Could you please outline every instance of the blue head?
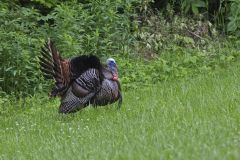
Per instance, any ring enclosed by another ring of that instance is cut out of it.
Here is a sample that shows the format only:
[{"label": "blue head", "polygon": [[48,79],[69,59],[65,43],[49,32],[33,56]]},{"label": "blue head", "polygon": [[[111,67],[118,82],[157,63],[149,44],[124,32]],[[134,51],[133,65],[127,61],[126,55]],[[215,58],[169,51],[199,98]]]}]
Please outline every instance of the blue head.
[{"label": "blue head", "polygon": [[113,80],[117,80],[118,78],[117,66],[116,61],[112,58],[108,58],[106,64],[107,62],[107,65],[109,69],[112,73],[113,77]]}]

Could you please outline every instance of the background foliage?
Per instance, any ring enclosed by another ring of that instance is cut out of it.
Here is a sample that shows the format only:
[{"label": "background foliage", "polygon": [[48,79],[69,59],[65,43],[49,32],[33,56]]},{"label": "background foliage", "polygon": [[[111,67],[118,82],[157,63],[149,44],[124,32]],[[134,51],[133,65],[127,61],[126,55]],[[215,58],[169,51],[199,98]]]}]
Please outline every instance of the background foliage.
[{"label": "background foliage", "polygon": [[202,0],[195,1],[187,0],[178,1],[174,0],[165,0],[155,1],[145,0],[141,1],[133,0],[128,1],[122,0],[113,1],[109,0],[88,1],[74,0],[65,1],[51,0],[18,0],[10,1],[3,0],[0,4],[0,37],[1,41],[0,50],[0,94],[29,95],[39,92],[50,85],[42,79],[38,66],[38,61],[37,57],[41,47],[46,39],[50,36],[56,43],[57,47],[65,58],[82,54],[94,54],[99,56],[103,61],[110,56],[116,58],[120,67],[121,80],[124,88],[134,88],[140,85],[138,84],[147,85],[171,78],[189,76],[203,72],[209,72],[218,67],[226,66],[236,59],[239,55],[239,48],[240,4],[238,0],[225,1],[225,0],[208,1]]}]

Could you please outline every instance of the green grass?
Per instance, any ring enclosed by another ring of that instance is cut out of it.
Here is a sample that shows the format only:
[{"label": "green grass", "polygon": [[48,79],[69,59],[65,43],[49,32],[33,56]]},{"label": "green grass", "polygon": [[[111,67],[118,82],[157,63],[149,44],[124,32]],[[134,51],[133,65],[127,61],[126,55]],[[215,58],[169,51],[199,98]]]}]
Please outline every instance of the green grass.
[{"label": "green grass", "polygon": [[59,115],[57,111],[59,103],[58,100],[47,101],[44,97],[38,98],[37,96],[26,100],[24,106],[22,101],[12,107],[9,102],[0,107],[0,159],[93,159],[179,159],[185,160],[220,159],[240,159],[240,65],[236,64],[230,68],[216,72],[213,74],[201,75],[197,77],[180,80],[175,80],[171,82],[166,82],[146,88],[140,88],[135,90],[124,92],[124,102],[121,110],[117,110],[117,105],[95,108],[89,107],[75,114],[67,115]]}]

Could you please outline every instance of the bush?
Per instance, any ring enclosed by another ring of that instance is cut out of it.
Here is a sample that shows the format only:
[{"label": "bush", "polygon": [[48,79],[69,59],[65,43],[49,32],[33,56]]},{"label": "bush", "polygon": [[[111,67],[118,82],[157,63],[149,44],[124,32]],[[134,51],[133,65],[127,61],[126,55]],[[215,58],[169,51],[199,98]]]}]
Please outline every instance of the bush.
[{"label": "bush", "polygon": [[139,58],[136,63],[136,59],[116,58],[119,63],[121,81],[124,89],[136,88],[140,86],[145,86],[154,84],[158,83],[162,81],[167,81],[172,79],[190,77],[202,73],[211,73],[217,68],[230,66],[229,65],[240,57],[239,46],[234,46],[240,44],[240,40],[236,43],[232,43],[233,39],[228,42],[227,40],[224,45],[219,42],[219,46],[216,46],[217,42],[209,42],[209,44],[204,50],[200,49],[194,49],[181,47],[173,44],[169,47],[161,51],[161,55],[156,58],[150,60]]},{"label": "bush", "polygon": [[[47,83],[40,80],[41,75],[38,69],[37,57],[40,53],[40,49],[46,39],[50,36],[56,42],[58,48],[63,56],[68,57],[81,54],[95,54],[102,57],[109,55],[120,54],[125,54],[130,42],[130,21],[129,16],[133,10],[132,11],[131,3],[127,3],[122,1],[113,2],[109,0],[103,2],[99,1],[84,4],[72,1],[54,6],[46,1],[38,1],[46,7],[54,7],[50,13],[46,15],[41,15],[38,9],[21,7],[15,2],[10,3],[6,2],[0,4],[0,35],[1,39],[0,56],[0,61],[1,65],[0,72],[0,86],[1,90],[8,93],[21,94],[31,94],[35,91],[40,89]],[[118,13],[118,8],[122,8],[125,13]]]},{"label": "bush", "polygon": [[[115,1],[108,0],[104,1],[83,2],[71,1],[66,2],[43,0],[24,1],[24,5],[16,0],[10,3],[3,1],[0,5],[0,37],[1,41],[0,52],[0,94],[5,96],[6,94],[23,95],[32,95],[33,93],[42,91],[44,87],[49,87],[48,82],[44,81],[38,68],[38,56],[45,40],[50,36],[54,41],[63,57],[70,57],[81,54],[95,54],[105,60],[109,56],[116,58],[120,67],[120,74],[124,89],[135,87],[140,84],[145,85],[168,79],[171,77],[182,77],[213,69],[218,66],[225,65],[237,58],[239,54],[238,50],[239,42],[233,37],[230,42],[234,41],[233,44],[227,42],[221,43],[215,28],[209,21],[203,21],[202,17],[195,19],[175,15],[174,8],[168,5],[167,12],[163,14],[148,9],[150,1],[125,1],[121,0]],[[191,0],[191,4],[186,2],[185,6],[190,5],[196,17],[201,11],[202,6],[196,13],[196,6]],[[230,13],[233,18],[236,13]],[[230,31],[235,34],[235,29]],[[28,6],[25,2],[31,3]],[[46,11],[42,9],[47,7]],[[167,18],[164,17],[168,14]]]},{"label": "bush", "polygon": [[[59,47],[63,53],[70,57],[70,53],[80,54],[96,54],[101,56],[111,54],[119,54],[123,53],[124,46],[128,46],[128,42],[130,33],[130,21],[128,15],[130,15],[131,9],[127,9],[129,4],[121,2],[123,1],[114,2],[110,1],[104,1],[104,5],[102,5],[103,2],[96,1],[86,4],[76,3],[62,4],[57,6],[51,14],[55,21],[54,26],[50,28],[52,35],[59,44]],[[116,11],[118,7],[124,8],[124,14],[120,14]]]},{"label": "bush", "polygon": [[228,19],[229,19],[229,22],[227,26],[227,31],[234,34],[235,33],[239,38],[240,36],[240,1],[238,0],[231,0],[230,11]]},{"label": "bush", "polygon": [[37,29],[38,23],[37,18],[39,15],[37,11],[33,9],[21,8],[17,6],[13,9],[9,9],[9,6],[1,4],[0,19],[0,35],[1,39],[0,54],[0,61],[1,65],[0,70],[0,88],[4,91],[8,93],[31,93],[39,87],[38,83],[39,75],[36,64],[36,57],[39,53],[38,52],[40,46],[39,41],[37,37],[41,37],[43,34],[38,33]]}]

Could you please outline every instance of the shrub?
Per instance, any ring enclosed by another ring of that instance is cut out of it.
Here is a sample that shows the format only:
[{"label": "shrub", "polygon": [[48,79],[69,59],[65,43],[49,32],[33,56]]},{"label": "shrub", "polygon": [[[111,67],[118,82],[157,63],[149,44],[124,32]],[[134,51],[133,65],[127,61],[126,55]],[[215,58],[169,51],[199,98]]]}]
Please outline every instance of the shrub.
[{"label": "shrub", "polygon": [[[66,3],[61,3],[55,6],[47,1],[38,1],[46,7],[54,7],[52,12],[46,15],[39,14],[39,10],[32,8],[20,7],[17,2],[13,1],[10,5],[7,1],[0,4],[0,35],[1,39],[0,56],[0,61],[1,65],[0,70],[0,86],[1,90],[8,93],[21,94],[31,94],[35,91],[40,89],[47,83],[40,80],[41,75],[38,69],[37,57],[40,53],[40,49],[46,39],[50,36],[56,42],[58,48],[63,56],[69,57],[81,54],[95,54],[102,57],[104,56],[116,54],[123,54],[130,43],[130,21],[129,16],[132,10],[131,3],[126,3],[120,0],[115,2],[109,0],[102,2],[104,1],[96,1],[89,3],[79,3],[75,1],[71,1]],[[124,13],[118,13],[118,8],[123,8]]]},{"label": "shrub", "polygon": [[238,0],[231,0],[230,11],[228,19],[229,19],[229,22],[227,26],[227,31],[234,34],[235,33],[239,38],[240,36],[240,1]]},{"label": "shrub", "polygon": [[17,6],[13,9],[9,9],[9,6],[1,4],[0,19],[0,35],[1,39],[0,54],[0,65],[1,63],[0,72],[0,88],[4,91],[8,93],[31,93],[39,87],[38,84],[39,75],[36,64],[36,56],[38,53],[39,47],[40,45],[37,37],[42,35],[37,32],[37,28],[38,24],[37,18],[39,15],[37,11],[33,9],[21,8]]},{"label": "shrub", "polygon": [[[124,89],[138,86],[139,84],[146,85],[154,83],[174,77],[182,77],[213,69],[218,66],[225,65],[234,60],[238,57],[238,42],[233,36],[230,42],[235,41],[231,44],[227,42],[222,43],[213,25],[207,21],[203,21],[201,17],[197,19],[192,19],[188,17],[182,17],[174,14],[174,7],[168,7],[167,13],[172,16],[164,18],[163,14],[153,12],[147,9],[150,1],[125,1],[121,0],[115,1],[108,0],[102,1],[83,1],[85,2],[71,1],[66,2],[43,0],[34,0],[32,5],[21,5],[17,0],[9,2],[3,1],[0,5],[0,36],[1,40],[0,53],[0,95],[12,94],[17,95],[27,95],[42,91],[42,89],[49,86],[48,82],[44,81],[38,68],[38,57],[41,48],[45,40],[50,36],[54,41],[63,57],[70,57],[81,54],[94,54],[104,59],[111,56],[116,58],[120,67],[120,74]],[[191,0],[191,4],[187,2],[185,6],[190,5],[193,12],[197,15],[194,2]],[[230,28],[229,32],[235,33],[238,28]],[[47,12],[42,12],[41,7],[48,8]],[[236,13],[230,13],[233,18]],[[209,31],[215,36],[209,36]],[[43,5],[40,7],[35,5],[37,4]]]}]

